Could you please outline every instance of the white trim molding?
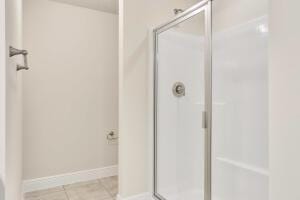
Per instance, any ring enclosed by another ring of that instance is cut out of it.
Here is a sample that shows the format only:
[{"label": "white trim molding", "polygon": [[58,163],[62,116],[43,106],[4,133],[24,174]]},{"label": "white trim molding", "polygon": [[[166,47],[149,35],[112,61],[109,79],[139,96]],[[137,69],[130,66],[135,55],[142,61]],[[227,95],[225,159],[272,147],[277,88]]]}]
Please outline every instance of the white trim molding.
[{"label": "white trim molding", "polygon": [[118,194],[117,196],[117,200],[154,200],[154,199],[151,194],[152,193],[143,193],[141,194],[140,194],[124,198],[122,197]]},{"label": "white trim molding", "polygon": [[119,166],[115,165],[114,166],[110,166],[102,168],[95,169],[75,172],[48,177],[26,180],[23,181],[23,191],[24,193],[29,192],[40,190],[47,189],[55,187],[74,183],[79,182],[88,181],[102,178],[107,177],[114,176],[118,174],[118,167]]}]

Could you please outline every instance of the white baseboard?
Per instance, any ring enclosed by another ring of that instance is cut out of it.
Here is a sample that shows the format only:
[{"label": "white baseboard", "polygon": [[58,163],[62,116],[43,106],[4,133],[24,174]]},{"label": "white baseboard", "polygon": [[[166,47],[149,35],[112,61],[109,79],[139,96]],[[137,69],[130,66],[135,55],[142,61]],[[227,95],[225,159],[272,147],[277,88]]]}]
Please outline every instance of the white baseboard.
[{"label": "white baseboard", "polygon": [[140,194],[124,198],[122,197],[118,194],[117,196],[117,200],[154,200],[154,199],[150,193],[142,193],[144,194]]},{"label": "white baseboard", "polygon": [[72,173],[58,175],[49,177],[45,177],[36,179],[26,180],[23,181],[23,191],[24,193],[29,192],[46,189],[55,187],[74,183],[79,182],[88,181],[116,175],[118,174],[118,167],[119,166],[115,165],[114,166],[110,166],[102,168],[94,169],[90,170],[80,171]]}]

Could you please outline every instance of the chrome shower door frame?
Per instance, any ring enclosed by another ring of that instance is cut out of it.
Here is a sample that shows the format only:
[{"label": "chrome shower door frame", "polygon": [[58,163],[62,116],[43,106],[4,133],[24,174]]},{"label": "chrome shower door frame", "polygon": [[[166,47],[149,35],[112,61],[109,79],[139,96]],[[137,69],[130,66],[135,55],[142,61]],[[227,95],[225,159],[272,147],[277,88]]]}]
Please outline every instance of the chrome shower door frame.
[{"label": "chrome shower door frame", "polygon": [[205,67],[204,65],[205,77],[205,111],[203,114],[203,122],[198,122],[203,124],[203,128],[205,129],[204,164],[204,200],[211,200],[211,161],[212,153],[211,149],[212,122],[212,4],[211,0],[203,0],[197,4],[178,15],[172,20],[158,27],[153,30],[154,40],[154,89],[153,93],[154,99],[154,162],[153,174],[154,176],[153,187],[153,195],[155,199],[160,200],[167,200],[158,193],[157,188],[157,121],[157,108],[158,82],[157,78],[158,70],[158,55],[157,57],[158,49],[158,38],[159,34],[187,20],[201,12],[205,12],[205,42],[204,59]]}]

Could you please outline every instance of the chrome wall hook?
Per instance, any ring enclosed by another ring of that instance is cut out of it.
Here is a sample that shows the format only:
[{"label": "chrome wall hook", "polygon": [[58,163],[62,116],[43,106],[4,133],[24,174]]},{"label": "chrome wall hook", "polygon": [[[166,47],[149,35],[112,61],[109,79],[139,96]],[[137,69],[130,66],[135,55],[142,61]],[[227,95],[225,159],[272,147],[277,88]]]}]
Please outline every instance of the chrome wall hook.
[{"label": "chrome wall hook", "polygon": [[9,48],[9,56],[12,57],[18,55],[23,55],[24,61],[24,65],[21,65],[17,64],[17,69],[16,69],[17,71],[22,70],[27,70],[29,69],[27,59],[28,51],[26,50],[20,50],[15,48],[11,46]]}]

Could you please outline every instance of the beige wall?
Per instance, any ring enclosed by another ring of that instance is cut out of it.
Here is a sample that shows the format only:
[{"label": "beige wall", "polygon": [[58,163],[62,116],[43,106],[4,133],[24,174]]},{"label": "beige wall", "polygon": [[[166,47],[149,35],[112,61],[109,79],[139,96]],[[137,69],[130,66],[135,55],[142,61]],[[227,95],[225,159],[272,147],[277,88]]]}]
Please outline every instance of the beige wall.
[{"label": "beige wall", "polygon": [[285,199],[294,200],[300,200],[299,182],[300,178],[300,158],[299,154],[300,150],[300,108],[299,104],[300,100],[300,62],[299,58],[300,38],[300,27],[299,23],[300,15],[299,9],[300,5],[300,1],[294,0],[272,0],[270,3],[270,51],[269,62],[270,72],[269,76],[270,92],[270,157],[270,200],[281,200]]},{"label": "beige wall", "polygon": [[119,120],[119,131],[120,135],[119,146],[119,180],[120,184],[119,188],[119,192],[122,197],[126,197],[141,193],[148,192],[151,190],[151,178],[150,180],[152,166],[151,166],[149,157],[151,149],[149,145],[148,122],[148,104],[149,98],[148,83],[149,41],[148,34],[151,29],[165,22],[174,16],[173,11],[174,8],[186,8],[195,3],[197,1],[171,0],[119,0],[120,9],[119,14],[120,27],[119,31],[120,37],[120,55],[119,76],[120,84],[119,93],[120,97],[119,102],[120,109]]},{"label": "beige wall", "polygon": [[111,130],[117,130],[118,103],[118,70],[117,66],[118,60],[117,54],[118,38],[117,15],[105,13],[46,0],[24,0],[24,46],[29,52],[29,60],[30,70],[24,73],[24,116],[24,179],[30,179],[49,176],[83,170],[105,167],[117,164],[117,145],[108,145],[105,135]]}]

